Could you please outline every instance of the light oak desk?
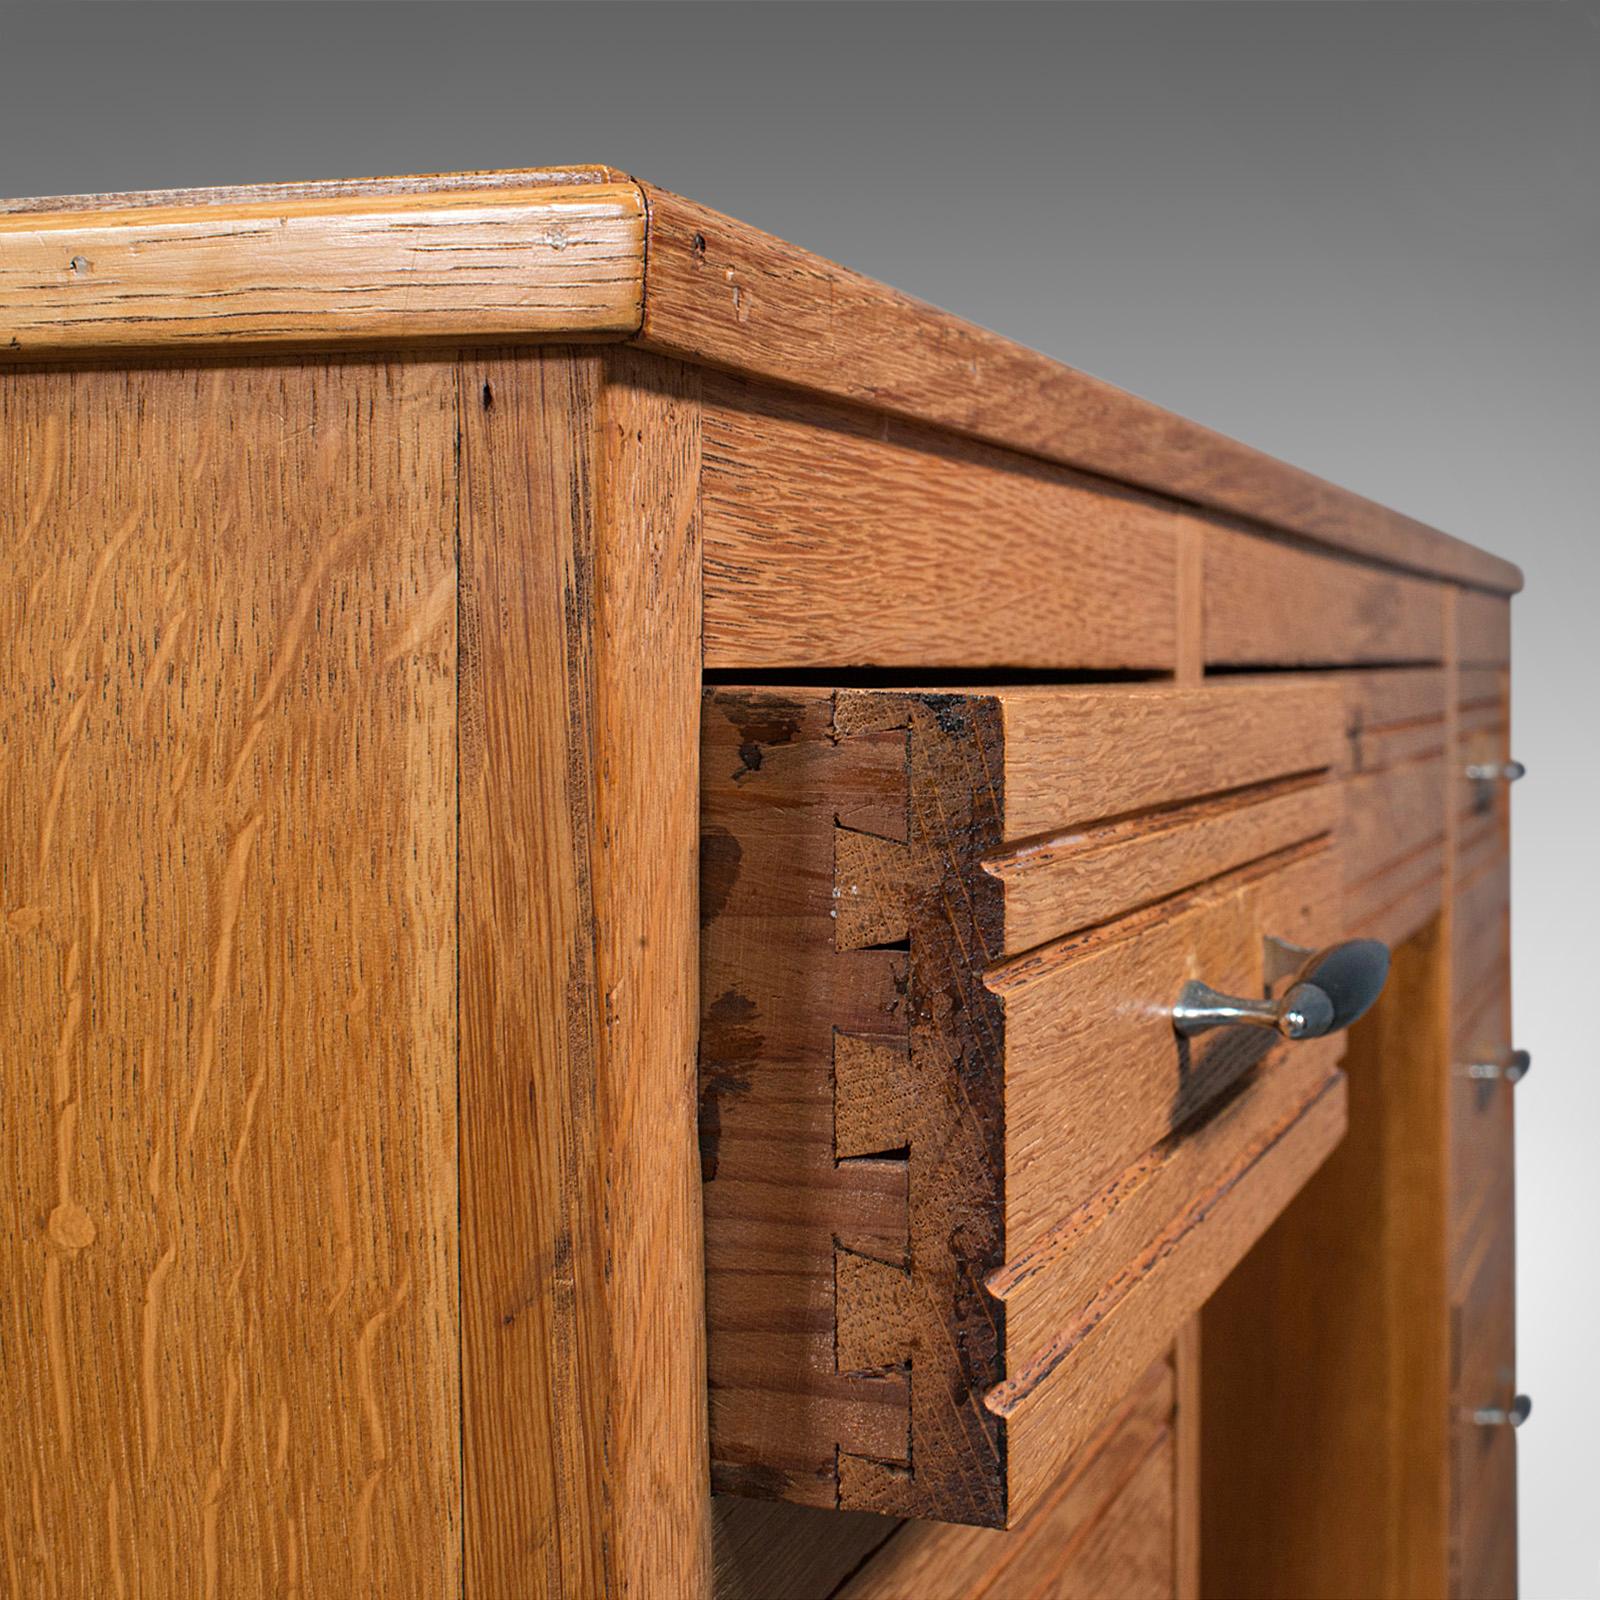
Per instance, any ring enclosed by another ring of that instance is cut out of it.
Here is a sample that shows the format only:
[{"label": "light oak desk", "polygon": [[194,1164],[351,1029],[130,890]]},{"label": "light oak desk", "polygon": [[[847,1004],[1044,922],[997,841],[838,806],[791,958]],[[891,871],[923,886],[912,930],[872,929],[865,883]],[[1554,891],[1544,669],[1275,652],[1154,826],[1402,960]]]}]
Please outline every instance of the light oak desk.
[{"label": "light oak desk", "polygon": [[[779,241],[604,167],[16,202],[0,209],[0,510],[7,553],[0,621],[0,1192],[0,1578],[14,1596],[884,1596],[1509,1595],[1515,1584],[1511,1081],[1507,900],[1507,678],[1513,566]],[[1393,950],[1384,998],[1347,1033],[1362,973],[1305,962],[1355,938]],[[1201,982],[1271,1023],[1184,1031]]]}]

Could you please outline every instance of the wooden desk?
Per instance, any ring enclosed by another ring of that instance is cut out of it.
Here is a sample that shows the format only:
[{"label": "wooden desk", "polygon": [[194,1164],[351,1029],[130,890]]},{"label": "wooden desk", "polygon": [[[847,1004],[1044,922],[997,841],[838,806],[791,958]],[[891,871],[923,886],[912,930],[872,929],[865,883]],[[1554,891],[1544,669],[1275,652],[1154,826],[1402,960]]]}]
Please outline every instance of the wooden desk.
[{"label": "wooden desk", "polygon": [[[604,167],[16,202],[0,210],[0,499],[8,540],[0,717],[4,1050],[0,1567],[17,1594],[507,1596],[1509,1595],[1516,1585],[1507,854],[1509,564],[749,228]],[[1366,935],[1395,952],[1386,996],[1347,1036],[1177,1035],[1170,1007],[1191,978],[1260,999],[1275,979],[1274,936],[1310,947]]]}]

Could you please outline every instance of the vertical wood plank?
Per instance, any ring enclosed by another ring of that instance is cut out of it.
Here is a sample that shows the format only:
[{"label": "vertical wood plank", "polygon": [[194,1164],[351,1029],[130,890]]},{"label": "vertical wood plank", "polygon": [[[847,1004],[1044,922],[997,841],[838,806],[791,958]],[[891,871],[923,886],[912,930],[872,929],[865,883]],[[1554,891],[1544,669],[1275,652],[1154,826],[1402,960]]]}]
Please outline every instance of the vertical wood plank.
[{"label": "vertical wood plank", "polygon": [[700,417],[698,372],[656,358],[618,349],[607,354],[600,556],[601,823],[598,894],[607,1056],[602,1080],[609,1150],[610,1254],[616,1341],[622,1360],[611,1446],[616,1474],[611,1496],[622,1593],[646,1600],[703,1594],[710,1574],[709,1458],[706,1425],[706,1362],[696,1056],[699,1036],[699,736],[701,669]]},{"label": "vertical wood plank", "polygon": [[0,384],[0,516],[7,552],[0,588],[0,1175],[9,1225],[0,1232],[0,1569],[17,1595],[455,1594],[459,1585],[455,1073],[453,380],[450,363],[404,362],[9,373]]},{"label": "vertical wood plank", "polygon": [[462,463],[461,907],[464,1452],[468,1589],[475,1595],[698,1595],[708,1583],[709,1539],[699,1205],[694,1093],[699,649],[698,412],[691,375],[634,354],[526,353],[464,362],[461,379]]}]

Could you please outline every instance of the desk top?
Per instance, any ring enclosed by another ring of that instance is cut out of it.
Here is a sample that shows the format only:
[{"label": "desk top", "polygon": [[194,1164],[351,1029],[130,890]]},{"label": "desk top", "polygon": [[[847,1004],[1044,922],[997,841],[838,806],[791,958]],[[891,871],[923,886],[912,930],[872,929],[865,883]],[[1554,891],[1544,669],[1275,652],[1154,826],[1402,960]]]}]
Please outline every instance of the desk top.
[{"label": "desk top", "polygon": [[14,362],[104,361],[207,353],[597,341],[628,342],[676,359],[742,373],[901,416],[1241,518],[1383,564],[1502,594],[1522,587],[1515,565],[802,249],[606,166],[588,166],[0,201],[0,354]]}]

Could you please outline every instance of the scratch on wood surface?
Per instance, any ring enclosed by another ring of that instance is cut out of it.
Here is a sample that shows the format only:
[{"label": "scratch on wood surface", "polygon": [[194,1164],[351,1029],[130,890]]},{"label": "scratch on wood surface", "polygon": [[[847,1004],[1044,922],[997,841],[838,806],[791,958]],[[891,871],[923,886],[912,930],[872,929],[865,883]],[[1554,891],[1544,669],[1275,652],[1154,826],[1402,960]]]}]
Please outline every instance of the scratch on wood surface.
[{"label": "scratch on wood surface", "polygon": [[140,506],[130,514],[102,550],[91,571],[78,624],[68,643],[62,662],[61,680],[69,685],[76,676],[80,657],[94,618],[101,586],[109,567],[143,521],[144,511]]},{"label": "scratch on wood surface", "polygon": [[179,799],[192,771],[195,759],[195,751],[192,743],[182,746],[170,781],[162,815],[163,827],[169,831],[175,824]]},{"label": "scratch on wood surface", "polygon": [[216,1600],[220,1572],[220,1558],[218,1530],[222,1492],[230,1466],[240,1386],[237,1365],[237,1351],[230,1352],[230,1360],[224,1395],[222,1429],[216,1462],[208,1476],[203,1499],[202,1522],[202,1542],[206,1600]]},{"label": "scratch on wood surface", "polygon": [[366,529],[365,520],[356,520],[345,525],[324,544],[301,582],[288,620],[279,639],[271,671],[252,711],[251,719],[226,781],[225,793],[232,794],[265,727],[267,715],[278,698],[289,673],[298,659],[314,615],[319,590],[338,557],[355,536]]},{"label": "scratch on wood surface", "polygon": [[[29,486],[28,496],[31,506],[28,520],[22,531],[16,549],[19,554],[35,536],[50,508],[54,495],[62,457],[63,419],[60,412],[52,412],[44,418],[37,431],[37,451],[42,461],[42,471],[38,482]],[[35,448],[29,448],[30,462]]]},{"label": "scratch on wood surface", "polygon": [[57,759],[41,825],[37,863],[37,886],[41,893],[60,809],[64,794],[71,747],[82,726],[87,706],[88,693],[86,689],[81,691],[67,714],[56,740]]},{"label": "scratch on wood surface", "polygon": [[385,1469],[384,1463],[379,1462],[363,1481],[357,1500],[352,1538],[356,1563],[358,1583],[364,1586],[369,1575],[371,1555],[371,1521],[372,1507],[379,1481]]},{"label": "scratch on wood surface", "polygon": [[288,1540],[284,1594],[287,1600],[291,1600],[302,1592],[300,1577],[300,1537],[298,1520],[291,1514],[286,1513],[286,1531]]},{"label": "scratch on wood surface", "polygon": [[[68,996],[67,1010],[58,1039],[52,1097],[56,1120],[55,1154],[57,1203],[47,1222],[48,1237],[60,1248],[74,1254],[94,1242],[96,1226],[72,1195],[72,1172],[79,1101],[74,1093],[72,1063],[80,1045],[85,1004],[83,973],[85,964],[81,940],[74,940],[69,948],[64,985]],[[90,874],[87,897],[87,931],[91,965],[100,935],[101,911],[100,875],[97,866]]]},{"label": "scratch on wood surface", "polygon": [[250,817],[235,836],[225,868],[218,914],[218,933],[212,956],[212,986],[204,1023],[195,1085],[186,1125],[186,1143],[192,1145],[202,1104],[214,1066],[219,1021],[225,1002],[248,862],[263,819],[258,814]]},{"label": "scratch on wood surface", "polygon": [[407,1268],[391,1300],[367,1320],[358,1339],[356,1357],[357,1390],[368,1431],[370,1448],[373,1456],[380,1465],[388,1459],[386,1437],[372,1376],[372,1360],[374,1346],[384,1323],[397,1312],[410,1290],[410,1272]]},{"label": "scratch on wood surface", "polygon": [[385,1322],[396,1313],[410,1290],[410,1273],[408,1268],[388,1303],[369,1318],[363,1327],[357,1343],[356,1358],[357,1387],[374,1463],[359,1492],[355,1517],[354,1542],[359,1582],[365,1583],[370,1563],[372,1505],[388,1460],[387,1442],[372,1372],[374,1347]]},{"label": "scratch on wood surface", "polygon": [[256,1069],[250,1081],[239,1134],[231,1157],[231,1168],[237,1184],[239,1170],[252,1131],[258,1103],[265,1082],[267,1065],[267,1052],[263,1049]]},{"label": "scratch on wood surface", "polygon": [[135,720],[135,725],[141,729],[145,726],[149,707],[159,686],[164,672],[173,657],[191,613],[190,607],[183,607],[164,625],[160,642],[144,677]]}]

